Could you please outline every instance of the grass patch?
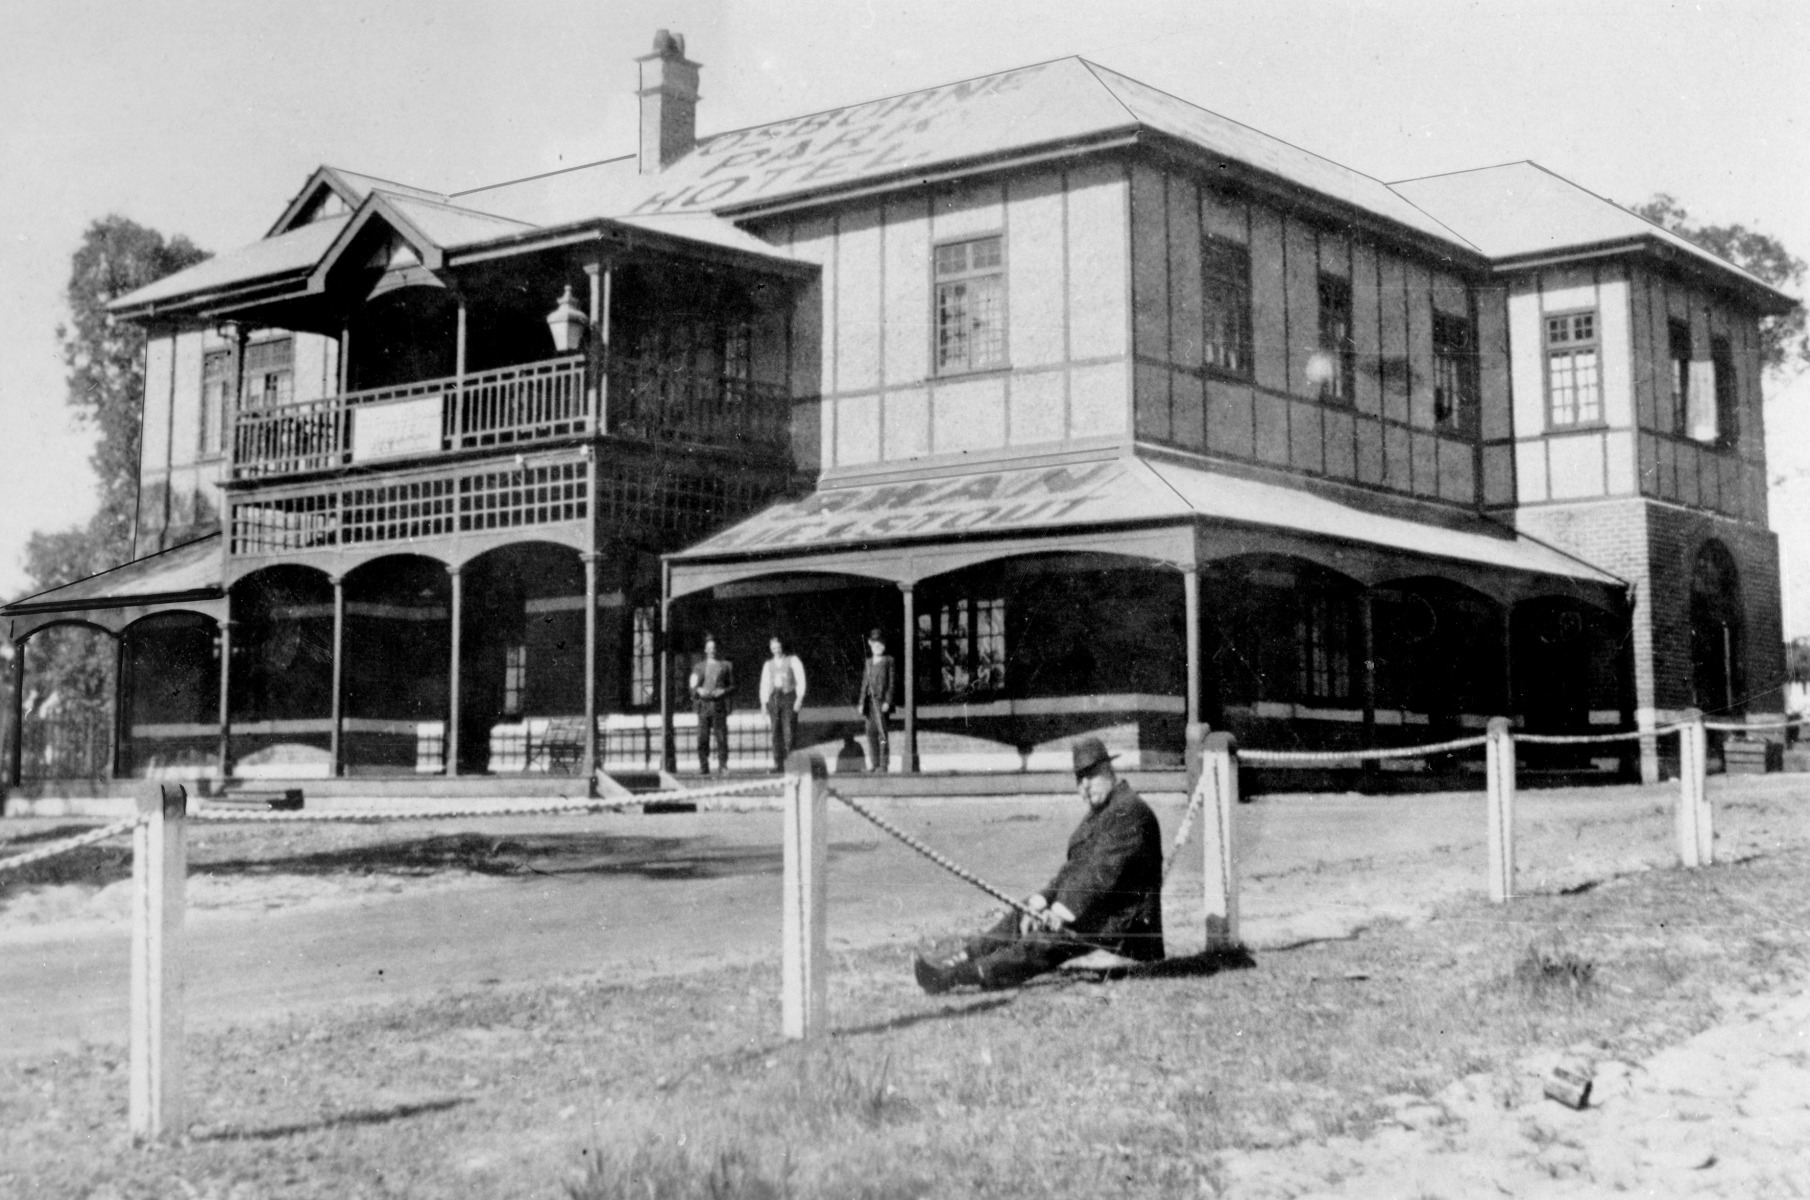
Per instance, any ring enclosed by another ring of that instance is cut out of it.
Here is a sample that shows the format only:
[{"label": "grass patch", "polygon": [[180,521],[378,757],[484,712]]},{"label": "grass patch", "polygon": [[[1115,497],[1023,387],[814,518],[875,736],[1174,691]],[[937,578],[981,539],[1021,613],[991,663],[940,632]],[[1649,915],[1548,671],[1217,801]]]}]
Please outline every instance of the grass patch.
[{"label": "grass patch", "polygon": [[1500,1074],[1533,1053],[1586,1046],[1598,1057],[1636,1061],[1713,1023],[1730,989],[1776,992],[1805,976],[1810,950],[1793,932],[1810,924],[1809,851],[1791,851],[1705,871],[1648,871],[1580,894],[1451,907],[1423,925],[1378,927],[1359,938],[1257,956],[1254,966],[1095,984],[1053,981],[1003,995],[924,996],[912,985],[906,947],[834,955],[830,984],[834,1036],[809,1046],[780,1041],[777,969],[737,967],[652,981],[576,980],[524,988],[497,987],[188,1039],[190,1103],[198,1137],[147,1153],[126,1144],[123,1052],[96,1046],[68,1056],[0,1064],[0,1195],[291,1197],[680,1198],[1186,1196],[1217,1194],[1223,1152],[1366,1134],[1408,1095],[1432,1096],[1463,1075]]}]

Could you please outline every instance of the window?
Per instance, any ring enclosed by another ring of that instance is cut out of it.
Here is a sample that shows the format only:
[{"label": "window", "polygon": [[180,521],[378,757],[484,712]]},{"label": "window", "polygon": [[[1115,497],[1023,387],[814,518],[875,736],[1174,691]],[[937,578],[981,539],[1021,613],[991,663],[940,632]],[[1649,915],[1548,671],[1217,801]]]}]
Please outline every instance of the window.
[{"label": "window", "polygon": [[505,646],[503,698],[503,715],[510,717],[519,717],[523,714],[527,677],[527,647],[524,643]]},{"label": "window", "polygon": [[1476,358],[1470,322],[1462,318],[1436,313],[1432,317],[1434,360],[1434,417],[1437,425],[1466,430],[1473,426],[1476,410]]},{"label": "window", "polygon": [[1717,443],[1721,448],[1731,448],[1737,445],[1739,436],[1739,397],[1732,355],[1728,340],[1723,337],[1712,337],[1711,342],[1711,357],[1715,403]]},{"label": "window", "polygon": [[1600,423],[1603,418],[1595,313],[1591,311],[1553,316],[1546,318],[1546,358],[1549,426],[1562,427]]},{"label": "window", "polygon": [[1692,340],[1688,323],[1674,320],[1668,323],[1670,378],[1668,432],[1686,429],[1689,414],[1690,368],[1692,357]]},{"label": "window", "polygon": [[1298,697],[1304,701],[1346,701],[1352,697],[1352,632],[1351,606],[1343,596],[1327,591],[1309,591],[1299,594],[1296,628],[1296,688]]},{"label": "window", "polygon": [[294,347],[293,338],[284,338],[247,344],[244,351],[245,357],[243,374],[245,394],[241,405],[248,409],[273,407],[287,404],[293,399],[293,369]]},{"label": "window", "polygon": [[209,351],[204,357],[198,436],[198,451],[205,456],[221,452],[225,446],[227,426],[233,416],[230,400],[234,377],[232,350]]},{"label": "window", "polygon": [[1006,676],[1005,605],[1003,599],[960,598],[928,609],[918,615],[918,645],[921,680],[928,691],[946,696],[970,696],[996,693],[1004,689]]},{"label": "window", "polygon": [[658,661],[656,652],[658,621],[658,609],[652,605],[633,608],[630,655],[630,682],[628,703],[631,707],[644,708],[652,706],[657,698]]},{"label": "window", "polygon": [[1002,237],[995,236],[936,246],[934,254],[935,286],[935,360],[938,373],[982,370],[1005,365],[1004,292]]},{"label": "window", "polygon": [[1350,402],[1354,392],[1355,352],[1353,337],[1352,299],[1349,280],[1322,274],[1319,278],[1319,348],[1325,364],[1318,375],[1319,393],[1322,399],[1344,403]]},{"label": "window", "polygon": [[1203,306],[1205,323],[1204,360],[1208,368],[1247,378],[1252,375],[1249,254],[1245,247],[1210,239],[1202,246],[1204,279]]}]

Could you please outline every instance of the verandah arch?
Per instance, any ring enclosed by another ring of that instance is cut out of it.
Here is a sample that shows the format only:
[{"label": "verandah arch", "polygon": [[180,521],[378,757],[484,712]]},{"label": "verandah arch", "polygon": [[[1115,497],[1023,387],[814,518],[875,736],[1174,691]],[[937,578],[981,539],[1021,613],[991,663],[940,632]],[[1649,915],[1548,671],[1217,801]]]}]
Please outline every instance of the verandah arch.
[{"label": "verandah arch", "polygon": [[54,616],[35,625],[15,638],[17,694],[13,697],[16,743],[8,748],[14,759],[13,782],[36,780],[102,780],[113,774],[119,643],[115,631],[93,621],[71,616]]},{"label": "verandah arch", "polygon": [[1370,660],[1374,662],[1374,702],[1379,723],[1426,724],[1448,735],[1461,728],[1483,729],[1488,717],[1506,712],[1509,669],[1507,608],[1488,595],[1448,578],[1427,575],[1400,578],[1370,588]]},{"label": "verandah arch", "polygon": [[347,573],[342,582],[344,609],[341,655],[341,760],[345,774],[435,773],[446,769],[453,653],[453,582],[444,563],[419,554],[396,554],[372,560]]},{"label": "verandah arch", "polygon": [[150,614],[129,625],[121,632],[116,775],[125,777],[164,776],[197,776],[219,772],[219,722],[220,635],[217,620],[206,614],[183,609]]},{"label": "verandah arch", "polygon": [[236,580],[229,589],[232,622],[229,636],[227,764],[232,774],[331,775],[334,657],[334,586],[327,573],[311,567],[285,564],[259,569]]}]

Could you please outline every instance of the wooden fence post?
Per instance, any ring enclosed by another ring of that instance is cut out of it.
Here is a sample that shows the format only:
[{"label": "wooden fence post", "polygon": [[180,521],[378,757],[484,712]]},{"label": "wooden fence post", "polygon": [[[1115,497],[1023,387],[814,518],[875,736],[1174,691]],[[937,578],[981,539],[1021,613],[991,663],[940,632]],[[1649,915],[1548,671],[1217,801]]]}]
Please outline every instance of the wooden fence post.
[{"label": "wooden fence post", "polygon": [[827,983],[827,774],[823,758],[807,751],[793,751],[788,758],[785,773],[782,946],[782,1035],[790,1040],[819,1037],[826,1025]]},{"label": "wooden fence post", "polygon": [[1238,875],[1232,823],[1233,811],[1238,801],[1238,770],[1235,738],[1228,732],[1212,732],[1205,736],[1199,786],[1206,789],[1201,816],[1206,947],[1209,951],[1239,946]]},{"label": "wooden fence post", "polygon": [[1691,708],[1684,715],[1678,734],[1680,741],[1680,789],[1675,821],[1680,862],[1686,868],[1710,865],[1713,861],[1713,824],[1706,793],[1707,755],[1707,733],[1702,712]]},{"label": "wooden fence post", "polygon": [[138,809],[142,821],[134,828],[132,945],[131,949],[129,1126],[134,1140],[149,1141],[181,1134],[186,1125],[183,1115],[183,984],[182,953],[186,872],[186,792],[181,785],[152,783],[139,792]]},{"label": "wooden fence post", "polygon": [[1514,812],[1516,789],[1516,755],[1510,722],[1505,717],[1493,717],[1487,723],[1486,762],[1488,839],[1488,889],[1491,903],[1507,903],[1514,894],[1515,861],[1514,838]]}]

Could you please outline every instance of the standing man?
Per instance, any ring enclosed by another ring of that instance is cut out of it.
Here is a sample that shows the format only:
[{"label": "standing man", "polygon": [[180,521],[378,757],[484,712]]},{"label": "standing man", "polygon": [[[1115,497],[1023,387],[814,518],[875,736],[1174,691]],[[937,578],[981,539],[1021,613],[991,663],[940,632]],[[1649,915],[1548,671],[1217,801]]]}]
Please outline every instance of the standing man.
[{"label": "standing man", "polygon": [[1077,789],[1088,810],[1068,841],[1067,860],[1048,885],[1025,900],[1036,916],[1009,911],[1003,919],[946,959],[932,960],[919,953],[915,961],[916,980],[926,992],[939,993],[964,984],[989,989],[1012,987],[1092,950],[1104,949],[1138,961],[1157,961],[1164,957],[1161,904],[1162,850],[1158,820],[1142,799],[1116,775],[1102,741],[1089,736],[1072,744]]},{"label": "standing man", "polygon": [[893,658],[887,654],[884,636],[880,628],[873,628],[867,638],[870,655],[865,664],[857,709],[865,721],[869,771],[885,773],[889,765],[889,751],[887,721],[893,705],[895,671]]},{"label": "standing man", "polygon": [[775,636],[770,639],[770,658],[764,663],[759,686],[760,701],[770,717],[772,746],[776,771],[784,772],[786,759],[796,741],[797,718],[806,694],[806,678],[801,660],[788,652],[782,637]]},{"label": "standing man", "polygon": [[703,656],[694,663],[690,676],[689,686],[695,705],[700,773],[706,776],[710,774],[709,760],[713,736],[717,746],[719,774],[726,773],[729,748],[727,718],[730,705],[729,697],[735,686],[732,662],[717,657],[717,647],[713,634],[705,633],[703,643]]}]

